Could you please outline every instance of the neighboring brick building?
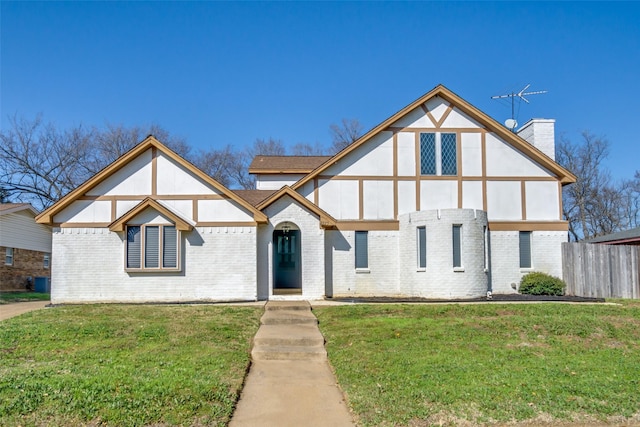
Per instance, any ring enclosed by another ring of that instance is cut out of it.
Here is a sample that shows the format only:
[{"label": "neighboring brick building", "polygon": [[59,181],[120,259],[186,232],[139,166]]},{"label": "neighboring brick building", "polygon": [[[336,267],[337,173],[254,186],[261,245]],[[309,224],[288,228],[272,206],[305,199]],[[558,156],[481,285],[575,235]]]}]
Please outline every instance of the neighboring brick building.
[{"label": "neighboring brick building", "polygon": [[50,278],[51,248],[52,243],[51,227],[36,223],[35,218],[38,212],[29,204],[19,203],[2,203],[0,207],[0,291],[23,291],[29,288],[33,289],[37,278]]},{"label": "neighboring brick building", "polygon": [[514,293],[522,275],[535,270],[562,277],[561,243],[567,240],[568,223],[562,219],[562,186],[576,181],[573,175],[554,161],[554,120],[532,119],[515,134],[444,87],[438,86],[368,132],[335,156],[256,156],[248,171],[256,176],[257,190],[231,191],[150,136],[36,218],[39,223],[53,226],[52,302],[232,301],[236,300],[376,296],[442,298],[473,298],[492,293]]}]

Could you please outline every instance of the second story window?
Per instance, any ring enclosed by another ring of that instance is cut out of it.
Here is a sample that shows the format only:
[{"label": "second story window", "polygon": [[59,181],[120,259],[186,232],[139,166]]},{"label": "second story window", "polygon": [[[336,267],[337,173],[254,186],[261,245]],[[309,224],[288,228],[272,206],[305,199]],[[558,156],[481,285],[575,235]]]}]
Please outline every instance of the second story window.
[{"label": "second story window", "polygon": [[453,176],[457,175],[457,139],[455,133],[420,133],[420,171],[421,175],[438,175]]}]

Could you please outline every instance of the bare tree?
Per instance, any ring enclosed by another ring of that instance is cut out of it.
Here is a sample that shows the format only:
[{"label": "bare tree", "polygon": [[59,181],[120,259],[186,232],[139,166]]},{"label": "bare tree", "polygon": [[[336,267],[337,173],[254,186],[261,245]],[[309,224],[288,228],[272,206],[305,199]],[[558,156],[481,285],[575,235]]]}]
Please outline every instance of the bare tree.
[{"label": "bare tree", "polygon": [[258,138],[254,142],[252,146],[248,147],[229,160],[228,170],[235,187],[246,189],[255,189],[255,178],[248,173],[249,166],[254,157],[258,155],[273,156],[282,156],[286,154],[286,150],[281,140],[270,138],[266,140]]},{"label": "bare tree", "polygon": [[199,151],[198,155],[194,157],[193,162],[195,166],[215,179],[223,185],[227,187],[233,186],[234,182],[233,176],[230,172],[230,168],[237,162],[238,153],[234,152],[231,146],[227,146],[221,150]]},{"label": "bare tree", "polygon": [[11,200],[28,202],[38,209],[46,208],[75,188],[134,146],[151,133],[155,134],[159,139],[184,157],[189,156],[189,147],[183,139],[173,137],[165,130],[159,126],[153,125],[146,128],[108,125],[105,130],[79,126],[62,131],[51,124],[45,124],[40,115],[32,120],[15,116],[9,119],[10,128],[0,132],[0,185]]},{"label": "bare tree", "polygon": [[291,147],[291,154],[297,156],[320,156],[324,154],[324,150],[323,146],[319,143],[313,145],[306,143],[297,143]]},{"label": "bare tree", "polygon": [[563,188],[563,213],[565,218],[569,223],[569,231],[571,240],[577,241],[591,238],[623,229],[627,227],[630,222],[626,219],[631,215],[628,202],[629,198],[625,196],[625,183],[617,184],[612,181],[610,174],[603,164],[609,153],[609,143],[605,138],[596,136],[588,132],[583,132],[581,144],[575,144],[565,138],[560,139],[557,149],[557,161],[576,175],[577,182]]},{"label": "bare tree", "polygon": [[93,134],[92,130],[82,127],[76,127],[66,131],[60,131],[50,124],[44,125],[41,115],[32,120],[15,117],[9,119],[10,126],[8,130],[0,132],[0,185],[10,194],[13,200],[31,203],[37,209],[46,208],[92,175],[93,160],[90,148]]},{"label": "bare tree", "polygon": [[183,138],[174,136],[161,126],[154,124],[144,127],[137,126],[127,127],[120,125],[107,124],[105,130],[97,131],[95,137],[96,159],[99,169],[112,162],[124,154],[148,136],[152,135],[161,142],[183,157],[189,159],[191,148]]},{"label": "bare tree", "polygon": [[363,127],[357,119],[349,119],[343,118],[340,124],[330,124],[330,132],[332,136],[332,144],[330,148],[331,154],[335,154],[357,140],[362,135]]}]

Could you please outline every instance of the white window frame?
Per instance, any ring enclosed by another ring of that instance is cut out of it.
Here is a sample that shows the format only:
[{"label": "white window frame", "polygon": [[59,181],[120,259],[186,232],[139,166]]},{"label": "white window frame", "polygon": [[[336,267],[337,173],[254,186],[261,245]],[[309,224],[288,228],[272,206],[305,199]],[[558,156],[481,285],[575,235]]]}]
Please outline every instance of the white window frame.
[{"label": "white window frame", "polygon": [[14,248],[7,247],[5,250],[5,265],[9,266],[13,266],[14,262]]},{"label": "white window frame", "polygon": [[[463,254],[463,250],[464,232],[462,224],[452,224],[452,264],[454,272],[464,272]],[[456,265],[456,243],[455,245],[456,237],[455,230],[457,227],[459,230],[458,236],[459,261],[459,265]]]},{"label": "white window frame", "polygon": [[48,269],[50,268],[50,254],[46,253],[43,257],[43,268]]},{"label": "white window frame", "polygon": [[489,271],[489,233],[488,228],[487,226],[483,226],[483,244],[484,266],[484,271],[487,272]]},{"label": "white window frame", "polygon": [[[354,232],[354,256],[355,260],[354,261],[356,272],[369,272],[369,232],[364,230],[359,230]],[[364,254],[366,266],[358,265],[358,254],[361,254],[364,249]],[[362,248],[362,243],[358,244],[359,240],[357,235],[364,235],[365,248]]]},{"label": "white window frame", "polygon": [[[124,254],[124,261],[125,271],[130,272],[176,272],[181,271],[181,235],[175,224],[127,224],[125,228],[124,241],[125,245]],[[150,227],[158,227],[158,266],[150,267],[146,266],[147,245],[146,242],[146,229]],[[176,235],[176,252],[175,267],[171,266],[168,267],[164,265],[164,258],[163,256],[165,247],[164,238],[164,227],[174,227]],[[130,227],[139,227],[140,241],[139,267],[128,267],[129,244],[128,235]]]},{"label": "white window frame", "polygon": [[[533,271],[533,231],[519,231],[518,237],[519,255],[519,266],[521,271]],[[528,262],[529,266],[523,266],[523,249],[521,244],[524,235],[528,236],[527,241],[528,239],[528,259],[524,260]]]},{"label": "white window frame", "polygon": [[[426,226],[417,226],[416,229],[417,253],[417,271],[426,271],[427,265],[428,265],[427,261],[427,239]],[[424,230],[424,253],[422,250],[421,234],[421,230]],[[422,258],[424,258],[424,265],[421,265]]]}]

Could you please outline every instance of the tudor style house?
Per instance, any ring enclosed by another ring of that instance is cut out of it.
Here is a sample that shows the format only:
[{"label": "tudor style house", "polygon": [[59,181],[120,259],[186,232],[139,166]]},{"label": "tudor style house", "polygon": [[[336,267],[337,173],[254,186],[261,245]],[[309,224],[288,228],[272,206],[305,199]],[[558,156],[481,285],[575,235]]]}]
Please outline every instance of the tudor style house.
[{"label": "tudor style house", "polygon": [[436,87],[332,157],[256,157],[248,170],[257,178],[257,190],[233,191],[224,187],[151,136],[38,216],[38,223],[53,226],[52,302],[138,302],[219,301],[372,296],[441,298],[473,298],[492,293],[514,293],[523,274],[534,270],[562,276],[561,243],[567,241],[567,222],[562,219],[562,186],[576,181],[573,175],[554,161],[554,120],[530,120],[515,134],[443,86]]}]

